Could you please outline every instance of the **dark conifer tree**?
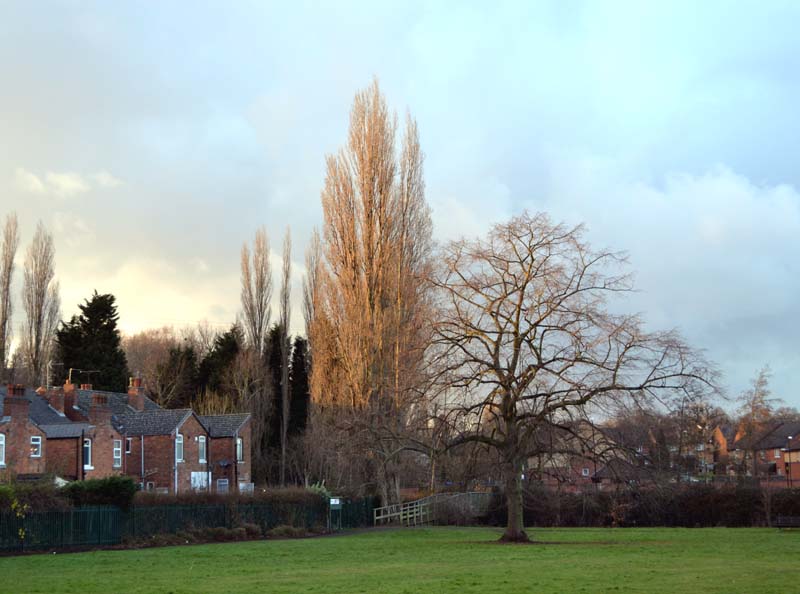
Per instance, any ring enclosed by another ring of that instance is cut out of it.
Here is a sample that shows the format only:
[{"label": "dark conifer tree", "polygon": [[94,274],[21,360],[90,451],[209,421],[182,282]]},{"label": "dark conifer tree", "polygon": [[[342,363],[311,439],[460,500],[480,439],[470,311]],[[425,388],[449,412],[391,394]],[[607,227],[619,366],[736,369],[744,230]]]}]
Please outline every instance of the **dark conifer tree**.
[{"label": "dark conifer tree", "polygon": [[290,375],[291,404],[290,405],[289,431],[290,438],[302,434],[305,430],[308,416],[310,396],[309,391],[309,378],[307,340],[298,335],[293,342]]},{"label": "dark conifer tree", "polygon": [[98,294],[96,290],[90,299],[80,306],[81,314],[74,316],[58,330],[56,336],[58,356],[63,366],[64,375],[68,376],[70,368],[84,370],[72,378],[75,383],[91,383],[95,389],[122,392],[126,390],[128,376],[127,359],[121,347],[121,338],[117,325],[119,317],[114,295],[108,294]]},{"label": "dark conifer tree", "polygon": [[220,335],[215,340],[212,349],[199,365],[197,382],[200,390],[220,391],[224,386],[226,372],[231,368],[244,343],[243,333],[240,327],[234,323],[231,329]]},{"label": "dark conifer tree", "polygon": [[281,339],[281,329],[279,324],[275,322],[270,329],[267,338],[267,361],[271,383],[272,406],[270,412],[268,436],[269,448],[280,448],[281,438],[282,401],[281,386],[281,353],[280,349]]}]

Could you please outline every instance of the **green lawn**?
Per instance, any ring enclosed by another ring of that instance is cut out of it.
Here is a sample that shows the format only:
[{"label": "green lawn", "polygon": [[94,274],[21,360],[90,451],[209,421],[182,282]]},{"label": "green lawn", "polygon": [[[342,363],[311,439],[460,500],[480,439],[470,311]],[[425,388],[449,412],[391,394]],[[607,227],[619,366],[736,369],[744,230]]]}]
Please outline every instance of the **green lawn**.
[{"label": "green lawn", "polygon": [[0,593],[95,592],[308,592],[331,593],[378,592],[584,592],[713,593],[800,592],[800,532],[769,529],[584,529],[532,530],[532,536],[549,544],[525,545],[495,545],[499,531],[486,528],[429,528],[388,530],[310,539],[255,542],[0,558]]}]

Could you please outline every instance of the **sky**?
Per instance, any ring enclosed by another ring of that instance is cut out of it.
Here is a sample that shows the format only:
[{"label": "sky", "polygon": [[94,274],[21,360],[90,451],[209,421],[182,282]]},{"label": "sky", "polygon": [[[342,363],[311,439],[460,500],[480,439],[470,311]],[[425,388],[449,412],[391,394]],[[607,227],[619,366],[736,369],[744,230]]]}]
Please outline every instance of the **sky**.
[{"label": "sky", "polygon": [[676,329],[719,366],[728,395],[737,396],[762,365],[771,365],[774,395],[800,407],[800,170],[798,160],[800,85],[800,5],[796,2],[334,2],[7,2],[0,3],[0,216],[17,211],[22,235],[19,263],[40,219],[54,235],[64,317],[68,318],[94,290],[117,296],[123,331],[207,321],[222,329],[239,313],[239,249],[263,224],[269,233],[276,270],[283,235],[289,226],[293,237],[294,331],[303,331],[299,300],[305,246],[313,227],[320,227],[324,158],[344,143],[353,94],[377,76],[392,108],[417,118],[425,161],[425,177],[437,241],[475,235],[523,210],[548,212],[554,220],[586,224],[593,245],[627,251],[638,289],[627,304],[653,329]]}]

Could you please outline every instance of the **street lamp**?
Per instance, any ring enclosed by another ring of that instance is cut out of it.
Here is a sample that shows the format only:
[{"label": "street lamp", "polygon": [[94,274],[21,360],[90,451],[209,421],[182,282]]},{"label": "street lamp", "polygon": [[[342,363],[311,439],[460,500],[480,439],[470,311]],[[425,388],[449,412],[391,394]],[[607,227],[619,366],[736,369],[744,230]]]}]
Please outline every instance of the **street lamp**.
[{"label": "street lamp", "polygon": [[792,442],[793,436],[788,436],[787,460],[786,465],[786,469],[789,487],[792,488],[791,461],[792,461]]}]

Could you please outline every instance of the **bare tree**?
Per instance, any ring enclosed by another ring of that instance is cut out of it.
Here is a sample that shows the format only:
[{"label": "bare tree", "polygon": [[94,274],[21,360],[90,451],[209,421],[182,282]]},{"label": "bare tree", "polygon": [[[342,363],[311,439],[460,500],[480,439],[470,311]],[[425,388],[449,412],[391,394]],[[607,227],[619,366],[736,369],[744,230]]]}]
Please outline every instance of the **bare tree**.
[{"label": "bare tree", "polygon": [[285,485],[289,418],[290,413],[289,370],[290,349],[289,334],[290,312],[291,276],[291,237],[289,228],[287,227],[283,245],[282,266],[282,281],[280,295],[280,349],[281,371],[281,437],[280,485]]},{"label": "bare tree", "polygon": [[245,330],[250,346],[261,355],[265,353],[266,340],[271,314],[272,278],[270,259],[269,241],[265,229],[261,228],[256,233],[251,254],[250,249],[246,243],[242,246],[241,255],[241,299]]},{"label": "bare tree", "polygon": [[140,376],[149,396],[162,407],[168,408],[187,404],[187,396],[193,396],[191,388],[187,389],[193,370],[194,359],[189,356],[189,348],[194,348],[191,342],[187,342],[187,349],[182,349],[181,341],[172,327],[148,329],[123,338],[122,344],[130,370]]},{"label": "bare tree", "polygon": [[181,339],[194,350],[195,354],[200,361],[210,353],[216,340],[220,333],[214,326],[206,320],[202,320],[193,327],[184,327],[180,332]]},{"label": "bare tree", "polygon": [[395,435],[407,424],[410,400],[418,397],[426,330],[427,286],[424,279],[430,259],[430,217],[424,198],[422,159],[415,122],[409,116],[402,149],[396,152],[396,117],[391,114],[376,82],[356,95],[350,117],[348,144],[335,155],[328,156],[326,179],[322,195],[324,218],[324,259],[315,277],[316,297],[309,334],[313,358],[311,388],[314,404],[358,412],[324,417],[347,420],[349,434],[361,429],[370,459],[374,460],[375,482],[385,502],[399,498],[399,478],[395,464],[401,448],[380,431]]},{"label": "bare tree", "polygon": [[303,310],[306,332],[310,343],[310,329],[315,316],[314,304],[319,300],[317,293],[319,286],[319,269],[322,256],[320,239],[316,228],[312,234],[310,241],[305,254],[305,264],[306,272],[303,281]]},{"label": "bare tree", "polygon": [[775,406],[782,403],[781,399],[773,398],[769,384],[772,373],[768,364],[759,370],[751,381],[751,386],[739,396],[740,407],[738,411],[741,419],[741,430],[749,447],[745,449],[745,458],[742,462],[746,468],[748,456],[750,458],[751,468],[754,477],[758,475],[756,451],[756,446],[761,433],[772,419]]},{"label": "bare tree", "polygon": [[13,309],[11,297],[11,290],[14,268],[14,262],[19,241],[17,217],[15,213],[7,215],[3,233],[3,239],[0,254],[0,381],[4,380],[9,358],[12,336],[12,319]]},{"label": "bare tree", "polygon": [[23,305],[26,315],[26,320],[22,329],[22,344],[31,381],[35,383],[44,383],[46,367],[53,352],[55,332],[60,319],[60,302],[58,282],[54,280],[54,266],[55,250],[52,236],[39,221],[32,243],[27,251],[24,267],[23,296]]},{"label": "bare tree", "polygon": [[547,451],[554,431],[581,439],[594,416],[624,398],[665,402],[672,398],[695,398],[703,393],[713,375],[706,363],[673,333],[646,333],[636,316],[611,314],[606,303],[611,296],[631,290],[629,276],[620,270],[624,257],[608,251],[595,251],[584,241],[582,228],[552,224],[546,216],[525,214],[494,227],[485,239],[453,241],[442,252],[440,273],[433,279],[441,293],[444,310],[435,330],[435,347],[442,383],[453,394],[464,394],[449,403],[448,423],[456,434],[448,446],[479,442],[498,453],[508,507],[508,521],[503,540],[527,541],[523,525],[521,476],[527,459]]}]

